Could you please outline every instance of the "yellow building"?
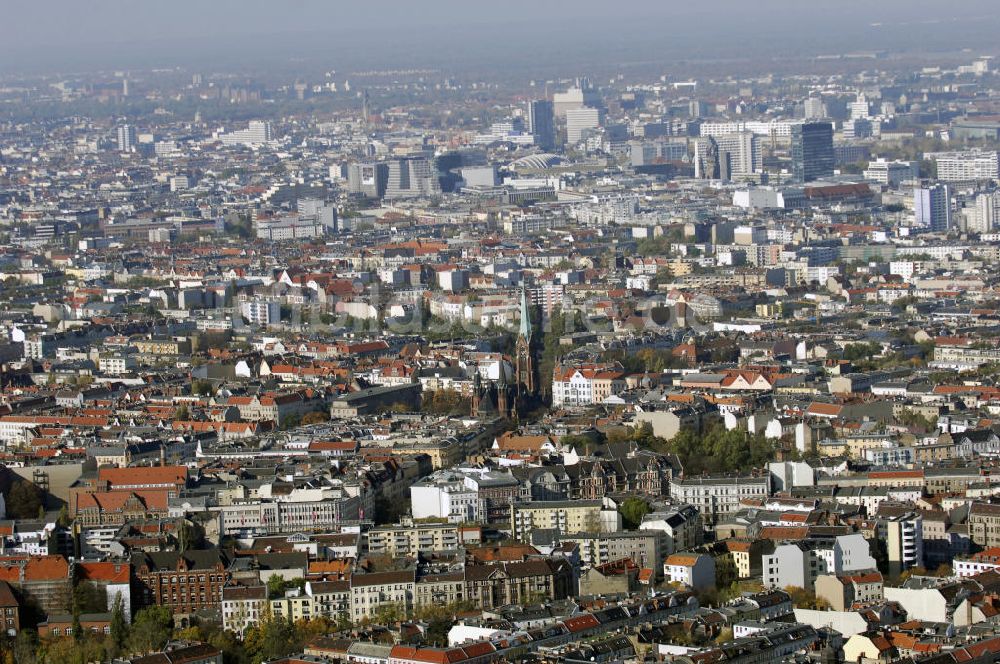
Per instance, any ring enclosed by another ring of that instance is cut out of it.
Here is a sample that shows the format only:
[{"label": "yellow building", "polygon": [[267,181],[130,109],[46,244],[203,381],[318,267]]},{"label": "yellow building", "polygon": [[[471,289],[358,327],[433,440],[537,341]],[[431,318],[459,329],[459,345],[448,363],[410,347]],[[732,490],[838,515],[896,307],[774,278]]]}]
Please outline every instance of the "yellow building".
[{"label": "yellow building", "polygon": [[[514,539],[525,540],[533,529],[554,529],[563,534],[573,533],[610,531],[602,526],[602,512],[603,504],[601,500],[577,500],[573,501],[543,501],[511,504],[511,528]],[[613,518],[618,512],[609,510],[608,517]]]}]

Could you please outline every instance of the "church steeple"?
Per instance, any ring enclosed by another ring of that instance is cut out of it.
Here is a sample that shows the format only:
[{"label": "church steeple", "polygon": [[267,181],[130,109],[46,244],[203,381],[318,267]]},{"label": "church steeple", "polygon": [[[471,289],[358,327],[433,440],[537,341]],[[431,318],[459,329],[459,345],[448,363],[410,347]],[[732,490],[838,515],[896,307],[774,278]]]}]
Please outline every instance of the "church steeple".
[{"label": "church steeple", "polygon": [[509,417],[511,413],[511,408],[509,390],[506,378],[506,370],[501,360],[499,367],[499,377],[496,383],[497,397],[497,409],[500,415],[504,417]]},{"label": "church steeple", "polygon": [[470,413],[471,416],[475,416],[479,414],[482,396],[482,380],[480,372],[477,367],[474,377],[474,382]]},{"label": "church steeple", "polygon": [[530,341],[532,334],[532,329],[526,294],[526,290],[522,285],[520,300],[520,319],[519,338],[524,338]]},{"label": "church steeple", "polygon": [[529,395],[535,395],[537,390],[535,377],[534,354],[532,334],[531,315],[528,305],[526,289],[522,286],[521,295],[520,314],[521,318],[519,332],[515,347],[515,373],[516,389],[519,396],[524,392]]}]

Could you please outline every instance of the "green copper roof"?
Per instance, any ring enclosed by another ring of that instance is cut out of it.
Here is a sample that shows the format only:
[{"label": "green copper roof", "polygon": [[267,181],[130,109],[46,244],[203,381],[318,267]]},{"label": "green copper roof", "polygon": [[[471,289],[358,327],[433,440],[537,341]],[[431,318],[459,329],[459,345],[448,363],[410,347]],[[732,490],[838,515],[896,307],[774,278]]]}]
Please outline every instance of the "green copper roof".
[{"label": "green copper roof", "polygon": [[519,336],[529,340],[531,339],[532,330],[531,326],[530,315],[528,308],[526,293],[526,289],[522,287],[521,291],[520,312],[520,323]]}]

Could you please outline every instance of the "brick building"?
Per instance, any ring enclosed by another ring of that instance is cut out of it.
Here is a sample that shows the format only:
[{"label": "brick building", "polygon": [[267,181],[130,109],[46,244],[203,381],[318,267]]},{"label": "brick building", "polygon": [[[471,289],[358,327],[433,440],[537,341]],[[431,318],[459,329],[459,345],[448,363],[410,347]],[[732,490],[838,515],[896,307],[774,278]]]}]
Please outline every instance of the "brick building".
[{"label": "brick building", "polygon": [[175,613],[185,614],[208,608],[220,607],[222,600],[222,589],[226,583],[228,562],[222,552],[216,549],[175,552],[135,553],[131,560],[135,577],[136,591],[133,596],[136,603],[141,606],[159,605],[168,607]]}]

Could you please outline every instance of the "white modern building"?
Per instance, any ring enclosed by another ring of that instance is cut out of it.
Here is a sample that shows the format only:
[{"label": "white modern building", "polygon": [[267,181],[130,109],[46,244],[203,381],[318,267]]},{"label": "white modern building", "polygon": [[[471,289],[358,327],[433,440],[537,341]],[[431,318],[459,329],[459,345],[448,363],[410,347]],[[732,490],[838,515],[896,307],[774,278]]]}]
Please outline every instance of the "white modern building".
[{"label": "white modern building", "polygon": [[273,139],[272,128],[270,122],[262,121],[250,121],[246,129],[236,130],[222,134],[218,137],[225,146],[254,146],[263,144],[269,142]]},{"label": "white modern building", "polygon": [[119,152],[132,152],[135,148],[137,141],[136,130],[134,126],[126,124],[118,127],[116,136],[117,140],[117,148]]},{"label": "white modern building", "polygon": [[869,544],[860,533],[821,540],[805,540],[778,544],[772,553],[762,555],[763,582],[765,587],[782,588],[789,587],[812,588],[818,576],[822,574],[842,575],[846,573],[876,569],[876,562],[870,552]]},{"label": "white modern building", "polygon": [[473,522],[479,521],[481,516],[479,505],[478,488],[472,479],[461,473],[450,471],[442,471],[418,481],[409,488],[413,519],[430,518],[443,518],[452,523]]},{"label": "white modern building", "polygon": [[895,160],[889,161],[879,157],[874,161],[870,162],[863,174],[866,179],[882,184],[892,186],[897,186],[903,182],[918,177],[919,173],[916,162]]},{"label": "white modern building", "polygon": [[570,109],[566,111],[567,142],[571,145],[578,143],[582,140],[585,130],[599,128],[601,123],[601,113],[597,108],[585,108]]},{"label": "white modern building", "polygon": [[969,150],[963,151],[925,153],[924,158],[933,160],[937,167],[937,179],[946,182],[962,182],[996,180],[1000,171],[1000,165],[997,152],[988,150]]},{"label": "white modern building", "polygon": [[335,229],[324,223],[324,216],[297,214],[291,214],[270,219],[260,219],[255,222],[257,238],[272,241],[307,239],[322,237]]},{"label": "white modern building", "polygon": [[240,308],[241,314],[251,325],[260,325],[264,326],[276,323],[280,320],[280,304],[276,302],[254,300],[241,303]]}]

